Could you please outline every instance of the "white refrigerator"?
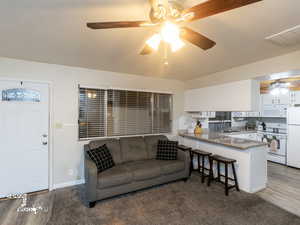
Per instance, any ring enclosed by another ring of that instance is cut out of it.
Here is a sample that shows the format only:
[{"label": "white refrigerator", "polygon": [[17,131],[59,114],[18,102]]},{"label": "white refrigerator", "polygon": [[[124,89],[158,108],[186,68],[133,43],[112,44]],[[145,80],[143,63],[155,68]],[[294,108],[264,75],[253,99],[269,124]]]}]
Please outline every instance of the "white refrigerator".
[{"label": "white refrigerator", "polygon": [[288,130],[287,151],[287,165],[293,167],[300,168],[300,107],[290,107],[292,108],[288,108],[287,113]]}]

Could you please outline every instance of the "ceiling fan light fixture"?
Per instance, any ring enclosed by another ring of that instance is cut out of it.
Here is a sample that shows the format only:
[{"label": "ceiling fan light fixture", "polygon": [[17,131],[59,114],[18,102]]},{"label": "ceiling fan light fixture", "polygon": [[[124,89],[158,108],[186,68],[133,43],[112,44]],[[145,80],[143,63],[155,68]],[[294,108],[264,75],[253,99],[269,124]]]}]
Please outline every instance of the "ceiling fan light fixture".
[{"label": "ceiling fan light fixture", "polygon": [[173,40],[171,44],[170,43],[171,47],[172,52],[175,52],[182,48],[185,44],[179,37],[177,40]]},{"label": "ceiling fan light fixture", "polygon": [[179,39],[180,31],[177,25],[168,21],[166,21],[163,26],[161,30],[161,35],[163,40],[168,43],[171,44],[173,42],[178,40]]},{"label": "ceiling fan light fixture", "polygon": [[146,42],[146,44],[154,50],[157,51],[159,47],[161,40],[161,35],[159,34],[155,34],[149,38]]},{"label": "ceiling fan light fixture", "polygon": [[185,44],[180,38],[180,31],[179,27],[175,24],[168,21],[166,21],[163,26],[160,33],[161,35],[162,40],[170,45],[171,47],[172,52],[175,52],[183,47]]}]

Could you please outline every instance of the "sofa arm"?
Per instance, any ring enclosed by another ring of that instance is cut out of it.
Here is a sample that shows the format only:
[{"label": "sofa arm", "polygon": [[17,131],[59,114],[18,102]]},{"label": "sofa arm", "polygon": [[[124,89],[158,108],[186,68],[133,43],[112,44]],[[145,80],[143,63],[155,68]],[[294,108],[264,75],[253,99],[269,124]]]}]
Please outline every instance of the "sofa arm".
[{"label": "sofa arm", "polygon": [[190,166],[190,155],[189,151],[185,151],[178,149],[178,153],[177,156],[178,160],[184,161],[185,165],[185,169],[189,174]]},{"label": "sofa arm", "polygon": [[86,199],[88,202],[92,202],[96,200],[96,196],[97,178],[97,169],[96,165],[89,157],[86,152],[87,147],[85,145],[84,158],[84,164],[85,182],[85,193]]}]

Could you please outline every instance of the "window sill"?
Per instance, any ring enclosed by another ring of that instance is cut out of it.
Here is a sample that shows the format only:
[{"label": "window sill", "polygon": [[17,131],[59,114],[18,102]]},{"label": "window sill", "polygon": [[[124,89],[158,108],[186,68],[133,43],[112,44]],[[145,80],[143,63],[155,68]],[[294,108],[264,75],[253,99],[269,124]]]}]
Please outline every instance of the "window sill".
[{"label": "window sill", "polygon": [[117,136],[108,136],[100,137],[86,138],[82,138],[78,139],[78,142],[91,141],[95,140],[110,139],[117,139],[125,137],[132,137],[145,136],[162,135],[172,135],[172,133],[170,132],[166,133],[162,133],[150,134],[145,134],[133,135]]}]

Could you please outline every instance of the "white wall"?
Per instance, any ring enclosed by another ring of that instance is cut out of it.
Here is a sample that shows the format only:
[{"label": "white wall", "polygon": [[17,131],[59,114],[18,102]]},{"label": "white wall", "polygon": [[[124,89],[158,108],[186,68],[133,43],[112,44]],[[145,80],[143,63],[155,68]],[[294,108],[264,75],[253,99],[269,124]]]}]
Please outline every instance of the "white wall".
[{"label": "white wall", "polygon": [[228,70],[206,75],[186,82],[186,88],[191,89],[208,86],[230,82],[251,79],[276,73],[285,72],[292,70],[300,70],[300,51],[296,51],[294,52],[280,56],[271,58],[253,63],[233,68]]},{"label": "white wall", "polygon": [[[35,81],[46,81],[51,83],[52,113],[51,125],[52,127],[52,138],[51,146],[53,153],[53,182],[56,187],[62,186],[66,184],[71,184],[76,181],[83,179],[83,156],[82,152],[83,146],[86,142],[78,142],[78,127],[77,123],[78,117],[78,84],[89,86],[110,87],[114,87],[130,89],[142,89],[171,92],[174,94],[173,100],[174,104],[173,108],[174,120],[173,132],[177,129],[179,117],[183,114],[184,102],[183,92],[184,90],[184,83],[179,81],[155,78],[149,78],[140,76],[79,68],[19,60],[4,58],[0,58],[0,79],[11,79]],[[56,127],[55,124],[63,124],[62,128]],[[69,174],[70,169],[74,171],[73,175]]]},{"label": "white wall", "polygon": [[185,111],[195,112],[196,111],[258,111],[259,107],[259,82],[254,80],[244,80],[223,84],[217,85],[195,89],[185,90]]}]

